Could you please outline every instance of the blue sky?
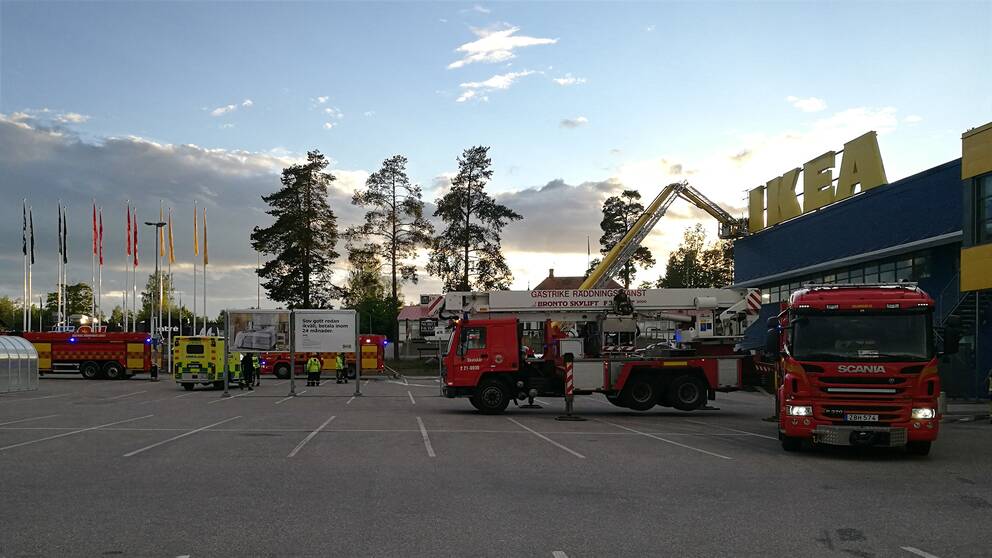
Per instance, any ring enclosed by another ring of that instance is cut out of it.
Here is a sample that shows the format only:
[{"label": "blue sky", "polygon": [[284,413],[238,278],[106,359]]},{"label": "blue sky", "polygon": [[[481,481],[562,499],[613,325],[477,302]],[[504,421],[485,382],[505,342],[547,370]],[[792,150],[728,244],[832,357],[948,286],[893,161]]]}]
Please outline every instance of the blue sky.
[{"label": "blue sky", "polygon": [[[54,128],[92,150],[107,149],[107,138],[128,138],[161,147],[195,145],[202,149],[184,159],[235,153],[272,168],[317,147],[335,161],[345,191],[394,152],[408,156],[411,177],[425,186],[429,200],[455,169],[455,156],[471,144],[491,145],[496,170],[491,189],[523,204],[541,199],[540,187],[559,179],[576,188],[575,197],[587,196],[591,212],[557,215],[554,196],[517,226],[531,238],[557,235],[563,220],[580,221],[568,242],[508,243],[520,288],[546,274],[547,261],[579,274],[585,261],[584,234],[598,238],[598,206],[606,190],[579,186],[610,181],[653,195],[666,181],[685,178],[728,207],[743,207],[743,191],[869,130],[876,128],[890,181],[960,156],[960,133],[992,119],[992,82],[989,72],[992,2],[832,3],[395,3],[3,2],[0,6],[0,113],[35,129]],[[648,239],[660,262],[697,215],[685,209],[679,222]],[[106,186],[112,178],[73,183],[108,206],[135,195]],[[198,193],[174,178],[164,183],[161,197],[178,206]],[[231,245],[231,262],[245,260],[245,249]],[[17,159],[6,159],[10,177],[20,177]],[[661,267],[641,273],[642,280],[657,277]],[[3,184],[20,197],[25,185]],[[409,291],[432,290],[431,281]],[[728,167],[729,156],[747,155]],[[47,203],[34,191],[34,205]],[[17,281],[3,290],[20,292]]]}]

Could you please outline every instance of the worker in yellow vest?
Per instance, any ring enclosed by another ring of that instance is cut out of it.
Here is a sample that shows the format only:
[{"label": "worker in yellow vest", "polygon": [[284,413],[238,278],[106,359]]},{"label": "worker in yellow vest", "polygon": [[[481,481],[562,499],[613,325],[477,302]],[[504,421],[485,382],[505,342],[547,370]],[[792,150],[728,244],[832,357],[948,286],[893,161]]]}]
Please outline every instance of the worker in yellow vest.
[{"label": "worker in yellow vest", "polygon": [[308,360],[305,365],[307,376],[307,386],[319,386],[320,376],[320,369],[321,365],[319,359],[315,356],[311,356]]},{"label": "worker in yellow vest", "polygon": [[343,354],[339,353],[338,352],[335,358],[336,378],[336,383],[348,383],[348,379],[347,375],[345,371]]}]

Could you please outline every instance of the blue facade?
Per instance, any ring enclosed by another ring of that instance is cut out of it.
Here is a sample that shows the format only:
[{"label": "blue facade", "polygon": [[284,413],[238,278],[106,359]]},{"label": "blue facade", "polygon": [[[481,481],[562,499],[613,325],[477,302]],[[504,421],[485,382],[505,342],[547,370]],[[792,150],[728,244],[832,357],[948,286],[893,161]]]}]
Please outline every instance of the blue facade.
[{"label": "blue facade", "polygon": [[[736,286],[762,288],[765,303],[761,317],[777,314],[780,302],[805,281],[846,283],[891,282],[902,279],[914,281],[936,301],[935,321],[939,324],[958,307],[962,296],[959,289],[961,234],[964,215],[961,160],[957,159],[890,184],[882,186],[736,241],[734,250]],[[941,359],[941,374],[945,389],[951,396],[978,396],[983,388],[977,380],[992,364],[992,322],[977,319],[963,342],[961,354]],[[763,346],[765,325],[762,318],[748,331],[743,344],[747,349]]]}]

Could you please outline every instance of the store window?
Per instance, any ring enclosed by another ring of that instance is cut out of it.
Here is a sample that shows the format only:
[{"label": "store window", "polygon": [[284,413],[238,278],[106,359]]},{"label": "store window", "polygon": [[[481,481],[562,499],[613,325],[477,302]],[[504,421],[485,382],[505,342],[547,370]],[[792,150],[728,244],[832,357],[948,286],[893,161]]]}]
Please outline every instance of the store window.
[{"label": "store window", "polygon": [[983,176],[977,180],[976,196],[976,239],[979,244],[992,242],[992,174]]}]

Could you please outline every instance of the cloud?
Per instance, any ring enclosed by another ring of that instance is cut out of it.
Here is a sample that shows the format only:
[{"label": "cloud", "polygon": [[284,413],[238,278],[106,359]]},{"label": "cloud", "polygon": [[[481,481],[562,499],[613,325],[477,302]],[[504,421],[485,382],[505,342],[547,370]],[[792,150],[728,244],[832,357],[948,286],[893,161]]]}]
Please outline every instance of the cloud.
[{"label": "cloud", "polygon": [[323,124],[323,128],[327,130],[329,130],[333,128],[335,126],[334,123],[328,121]]},{"label": "cloud", "polygon": [[84,115],[78,113],[72,112],[68,112],[57,115],[55,118],[56,121],[63,124],[71,123],[75,124],[79,124],[87,122],[90,118],[90,116]]},{"label": "cloud", "polygon": [[462,13],[470,11],[477,13],[486,14],[492,13],[490,9],[477,4],[472,7],[473,8],[460,10]]},{"label": "cloud", "polygon": [[486,93],[496,90],[505,90],[510,88],[514,82],[523,77],[536,73],[530,70],[526,70],[519,72],[512,72],[494,75],[486,80],[481,82],[473,82],[461,83],[459,87],[463,89],[462,93],[456,100],[456,102],[464,102],[471,99],[484,100],[488,100]]},{"label": "cloud", "polygon": [[[187,291],[185,303],[192,289],[191,211],[193,199],[207,209],[210,231],[209,313],[212,319],[224,306],[255,306],[254,253],[248,241],[253,226],[271,223],[260,196],[278,190],[280,169],[302,160],[306,156],[279,150],[260,152],[206,148],[194,145],[167,144],[137,137],[108,137],[96,142],[84,141],[71,132],[45,128],[18,115],[0,115],[0,165],[4,179],[4,192],[12,199],[28,198],[34,209],[37,262],[33,269],[36,295],[55,285],[56,205],[59,198],[69,206],[70,236],[69,282],[90,281],[89,212],[93,198],[104,207],[106,265],[104,271],[104,293],[120,292],[121,282],[122,213],[126,199],[138,210],[138,220],[157,214],[160,199],[174,210],[176,262],[173,266],[178,288]],[[337,178],[329,190],[329,202],[336,213],[342,230],[362,217],[350,204],[353,190],[363,185],[368,174],[365,170],[331,170]],[[0,267],[0,295],[20,296],[20,243],[0,243]],[[143,281],[153,270],[154,236],[143,231],[139,281]],[[2,238],[20,238],[20,213],[12,208],[0,222]],[[121,299],[105,295],[104,306],[107,312]],[[344,259],[338,261],[343,273]]]},{"label": "cloud", "polygon": [[339,120],[344,117],[343,113],[336,107],[327,107],[322,111],[331,118]]},{"label": "cloud", "polygon": [[233,123],[223,123],[225,124],[221,124],[220,127],[222,129],[230,129],[235,127],[235,124]]},{"label": "cloud", "polygon": [[476,62],[493,63],[506,61],[515,57],[514,49],[532,46],[553,44],[557,43],[558,39],[528,37],[530,36],[514,36],[519,31],[519,27],[508,27],[500,29],[473,29],[474,34],[479,38],[474,41],[461,45],[455,50],[464,56],[448,65],[449,69],[459,68]]},{"label": "cloud", "polygon": [[909,115],[904,118],[903,122],[910,124],[915,124],[920,122],[924,119],[921,116],[913,114],[914,115]]},{"label": "cloud", "polygon": [[571,73],[566,73],[565,77],[557,78],[553,78],[554,82],[561,86],[569,86],[586,83],[586,79],[573,77]]},{"label": "cloud", "polygon": [[316,102],[319,104],[323,104],[325,103],[329,100],[329,96],[319,96],[317,97],[316,98]]},{"label": "cloud", "polygon": [[371,117],[375,116],[376,112],[374,111],[366,111],[362,114],[366,117]]},{"label": "cloud", "polygon": [[565,118],[560,121],[559,126],[563,128],[573,129],[588,124],[588,119],[583,116],[579,116],[575,118]]},{"label": "cloud", "polygon": [[645,30],[647,32],[654,32],[656,28],[656,25],[652,24],[647,26],[646,25]]},{"label": "cloud", "polygon": [[788,96],[785,100],[803,112],[818,112],[827,108],[826,102],[822,99],[814,97],[804,98],[799,98],[795,96]]},{"label": "cloud", "polygon": [[245,99],[241,104],[242,107],[247,108],[253,106],[254,102],[250,99]]},{"label": "cloud", "polygon": [[[210,113],[212,117],[218,117],[235,111],[239,108],[237,104],[229,104],[213,109]],[[246,108],[250,108],[255,103],[250,99],[244,99],[240,104],[241,107]]]}]

